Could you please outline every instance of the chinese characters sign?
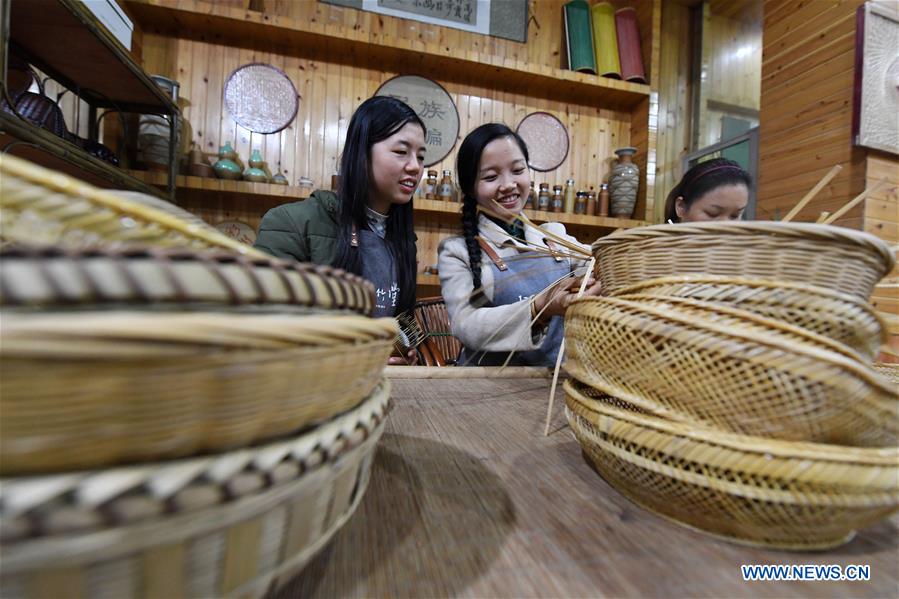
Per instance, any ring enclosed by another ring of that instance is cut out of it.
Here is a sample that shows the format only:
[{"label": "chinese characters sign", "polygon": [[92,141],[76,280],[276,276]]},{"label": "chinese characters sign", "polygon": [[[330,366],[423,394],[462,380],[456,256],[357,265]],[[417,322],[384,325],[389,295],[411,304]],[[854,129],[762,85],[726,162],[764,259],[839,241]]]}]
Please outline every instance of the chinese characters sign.
[{"label": "chinese characters sign", "polygon": [[427,127],[425,165],[430,166],[439,162],[448,155],[454,146],[459,133],[459,118],[455,104],[444,88],[434,81],[418,76],[398,76],[384,83],[375,94],[377,95],[394,97],[402,101],[414,109]]},{"label": "chinese characters sign", "polygon": [[[382,8],[387,8],[432,18],[439,21],[448,21],[476,27],[478,22],[478,0],[377,0],[377,7]],[[445,25],[452,26],[446,23],[440,23]]]}]

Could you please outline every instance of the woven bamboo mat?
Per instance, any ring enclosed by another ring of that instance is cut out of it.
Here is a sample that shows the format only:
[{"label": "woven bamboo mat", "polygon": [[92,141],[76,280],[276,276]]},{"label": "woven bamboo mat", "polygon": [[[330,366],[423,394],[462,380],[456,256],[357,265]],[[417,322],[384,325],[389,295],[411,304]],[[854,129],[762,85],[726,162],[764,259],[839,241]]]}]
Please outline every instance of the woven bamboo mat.
[{"label": "woven bamboo mat", "polygon": [[[790,553],[732,545],[682,528],[640,509],[606,484],[586,463],[559,410],[554,416],[552,435],[543,438],[542,430],[550,379],[420,379],[392,378],[394,406],[373,469],[369,490],[355,516],[322,554],[275,596],[279,599],[298,597],[441,597],[604,596],[633,597],[842,596],[875,597],[894,596],[899,584],[899,516],[863,531],[849,544],[826,553]],[[870,582],[742,582],[740,564],[870,564]]]}]

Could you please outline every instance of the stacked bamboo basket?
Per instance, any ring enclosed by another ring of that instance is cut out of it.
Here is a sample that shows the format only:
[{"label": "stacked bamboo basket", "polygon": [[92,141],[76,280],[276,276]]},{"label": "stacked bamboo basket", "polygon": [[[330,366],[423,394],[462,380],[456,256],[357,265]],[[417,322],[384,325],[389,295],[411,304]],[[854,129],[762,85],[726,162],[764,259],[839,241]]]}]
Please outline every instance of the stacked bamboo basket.
[{"label": "stacked bamboo basket", "polygon": [[732,541],[786,549],[824,549],[847,542],[856,532],[899,509],[899,407],[895,371],[872,363],[883,337],[883,323],[867,301],[874,286],[896,263],[889,247],[872,235],[827,225],[758,222],[657,225],[618,233],[596,241],[593,246],[605,297],[578,299],[567,312],[565,332],[567,349],[566,415],[578,441],[600,474],[623,494],[650,510],[679,523]]},{"label": "stacked bamboo basket", "polygon": [[366,489],[374,452],[389,406],[389,386],[382,374],[398,330],[394,319],[372,319],[373,289],[367,281],[339,270],[277,260],[234,241],[165,203],[104,191],[12,157],[0,156],[0,380],[0,552],[0,597],[115,596],[260,596],[298,571],[352,515]]}]

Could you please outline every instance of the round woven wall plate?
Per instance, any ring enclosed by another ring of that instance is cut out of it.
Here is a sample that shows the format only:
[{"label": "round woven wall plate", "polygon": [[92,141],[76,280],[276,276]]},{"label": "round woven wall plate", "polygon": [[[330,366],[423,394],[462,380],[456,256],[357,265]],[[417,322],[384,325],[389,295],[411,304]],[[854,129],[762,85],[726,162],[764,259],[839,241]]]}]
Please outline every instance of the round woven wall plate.
[{"label": "round woven wall plate", "polygon": [[252,63],[240,67],[231,73],[225,85],[224,98],[226,106],[235,122],[253,132],[267,134],[278,132],[288,126],[294,119],[298,111],[299,96],[292,82],[284,72],[271,65],[260,63]]},{"label": "round woven wall plate", "polygon": [[528,115],[519,123],[517,132],[527,144],[529,155],[529,166],[534,170],[543,172],[556,169],[563,163],[567,156],[569,148],[569,136],[564,124],[555,116],[546,112],[535,112]]},{"label": "round woven wall plate", "polygon": [[224,221],[215,225],[216,229],[227,236],[240,242],[248,245],[252,245],[256,241],[257,235],[255,230],[249,224],[239,221]]},{"label": "round woven wall plate", "polygon": [[375,95],[394,97],[409,105],[418,115],[427,127],[425,166],[431,166],[443,160],[450,152],[454,146],[459,133],[460,124],[457,108],[450,94],[437,82],[420,76],[405,75],[395,77],[382,84]]}]

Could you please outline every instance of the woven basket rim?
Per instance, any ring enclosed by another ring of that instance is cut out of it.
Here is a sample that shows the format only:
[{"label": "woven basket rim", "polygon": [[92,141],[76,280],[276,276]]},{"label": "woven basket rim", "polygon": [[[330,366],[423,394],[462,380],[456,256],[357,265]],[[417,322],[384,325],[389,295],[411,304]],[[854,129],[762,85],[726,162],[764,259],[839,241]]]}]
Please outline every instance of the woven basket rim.
[{"label": "woven basket rim", "polygon": [[652,304],[666,302],[677,305],[688,306],[702,311],[715,312],[738,318],[772,329],[777,330],[807,339],[812,343],[819,344],[834,352],[864,363],[865,359],[858,351],[845,344],[805,328],[743,309],[725,305],[710,301],[687,297],[671,296],[658,296],[649,294],[634,293],[630,294],[615,294],[615,298],[641,303],[648,302]]},{"label": "woven basket rim", "polygon": [[[781,351],[791,352],[849,370],[872,386],[877,387],[889,394],[895,395],[894,390],[882,376],[864,364],[843,354],[768,334],[755,331],[741,331],[739,327],[720,325],[716,323],[696,321],[672,311],[666,311],[637,302],[607,296],[605,297],[585,297],[574,300],[570,306],[576,312],[579,306],[599,306],[603,310],[607,305],[644,314],[658,320],[673,321],[679,325],[697,329],[702,329],[713,334],[729,338],[737,338],[752,343],[776,348]],[[778,323],[777,329],[785,329],[785,324]]]},{"label": "woven basket rim", "polygon": [[830,243],[834,242],[863,247],[878,254],[883,264],[882,276],[886,275],[896,265],[896,258],[889,245],[877,237],[869,233],[838,226],[812,223],[787,223],[772,221],[750,221],[728,222],[713,221],[708,222],[661,224],[616,231],[593,242],[592,247],[593,251],[629,242],[669,237],[698,236],[770,236],[809,239]]},{"label": "woven basket rim", "polygon": [[139,203],[119,196],[113,191],[104,190],[57,171],[40,166],[24,159],[2,153],[0,157],[0,171],[6,176],[20,177],[31,185],[66,195],[80,198],[118,213],[136,217],[145,221],[158,224],[192,239],[198,240],[213,246],[223,247],[244,255],[263,258],[268,257],[266,253],[230,238],[214,229],[210,230],[185,221],[160,209]]},{"label": "woven basket rim", "polygon": [[[214,454],[109,468],[102,468],[48,475],[0,477],[0,518],[11,518],[35,509],[64,496],[86,508],[98,508],[120,496],[147,496],[160,500],[168,499],[194,484],[211,481],[223,486],[248,471],[267,475],[287,461],[300,466],[296,480],[322,467],[339,461],[344,454],[363,441],[385,419],[390,407],[390,381],[382,377],[375,389],[355,408],[288,438],[284,437],[257,445]],[[219,503],[226,503],[232,500],[222,493]],[[261,493],[272,487],[267,485],[249,495]],[[273,486],[283,485],[291,481],[280,481]],[[361,440],[357,431],[362,431]]]},{"label": "woven basket rim", "polygon": [[[766,460],[776,457],[787,459],[804,459],[841,464],[856,464],[866,466],[885,466],[893,468],[899,474],[899,447],[869,448],[799,441],[790,441],[724,431],[709,425],[678,422],[647,414],[642,414],[614,407],[585,396],[576,385],[591,387],[575,379],[567,379],[563,384],[566,394],[586,412],[606,416],[668,435],[688,438],[706,445],[715,445],[753,455]],[[588,415],[580,414],[589,421],[596,424]]]}]

